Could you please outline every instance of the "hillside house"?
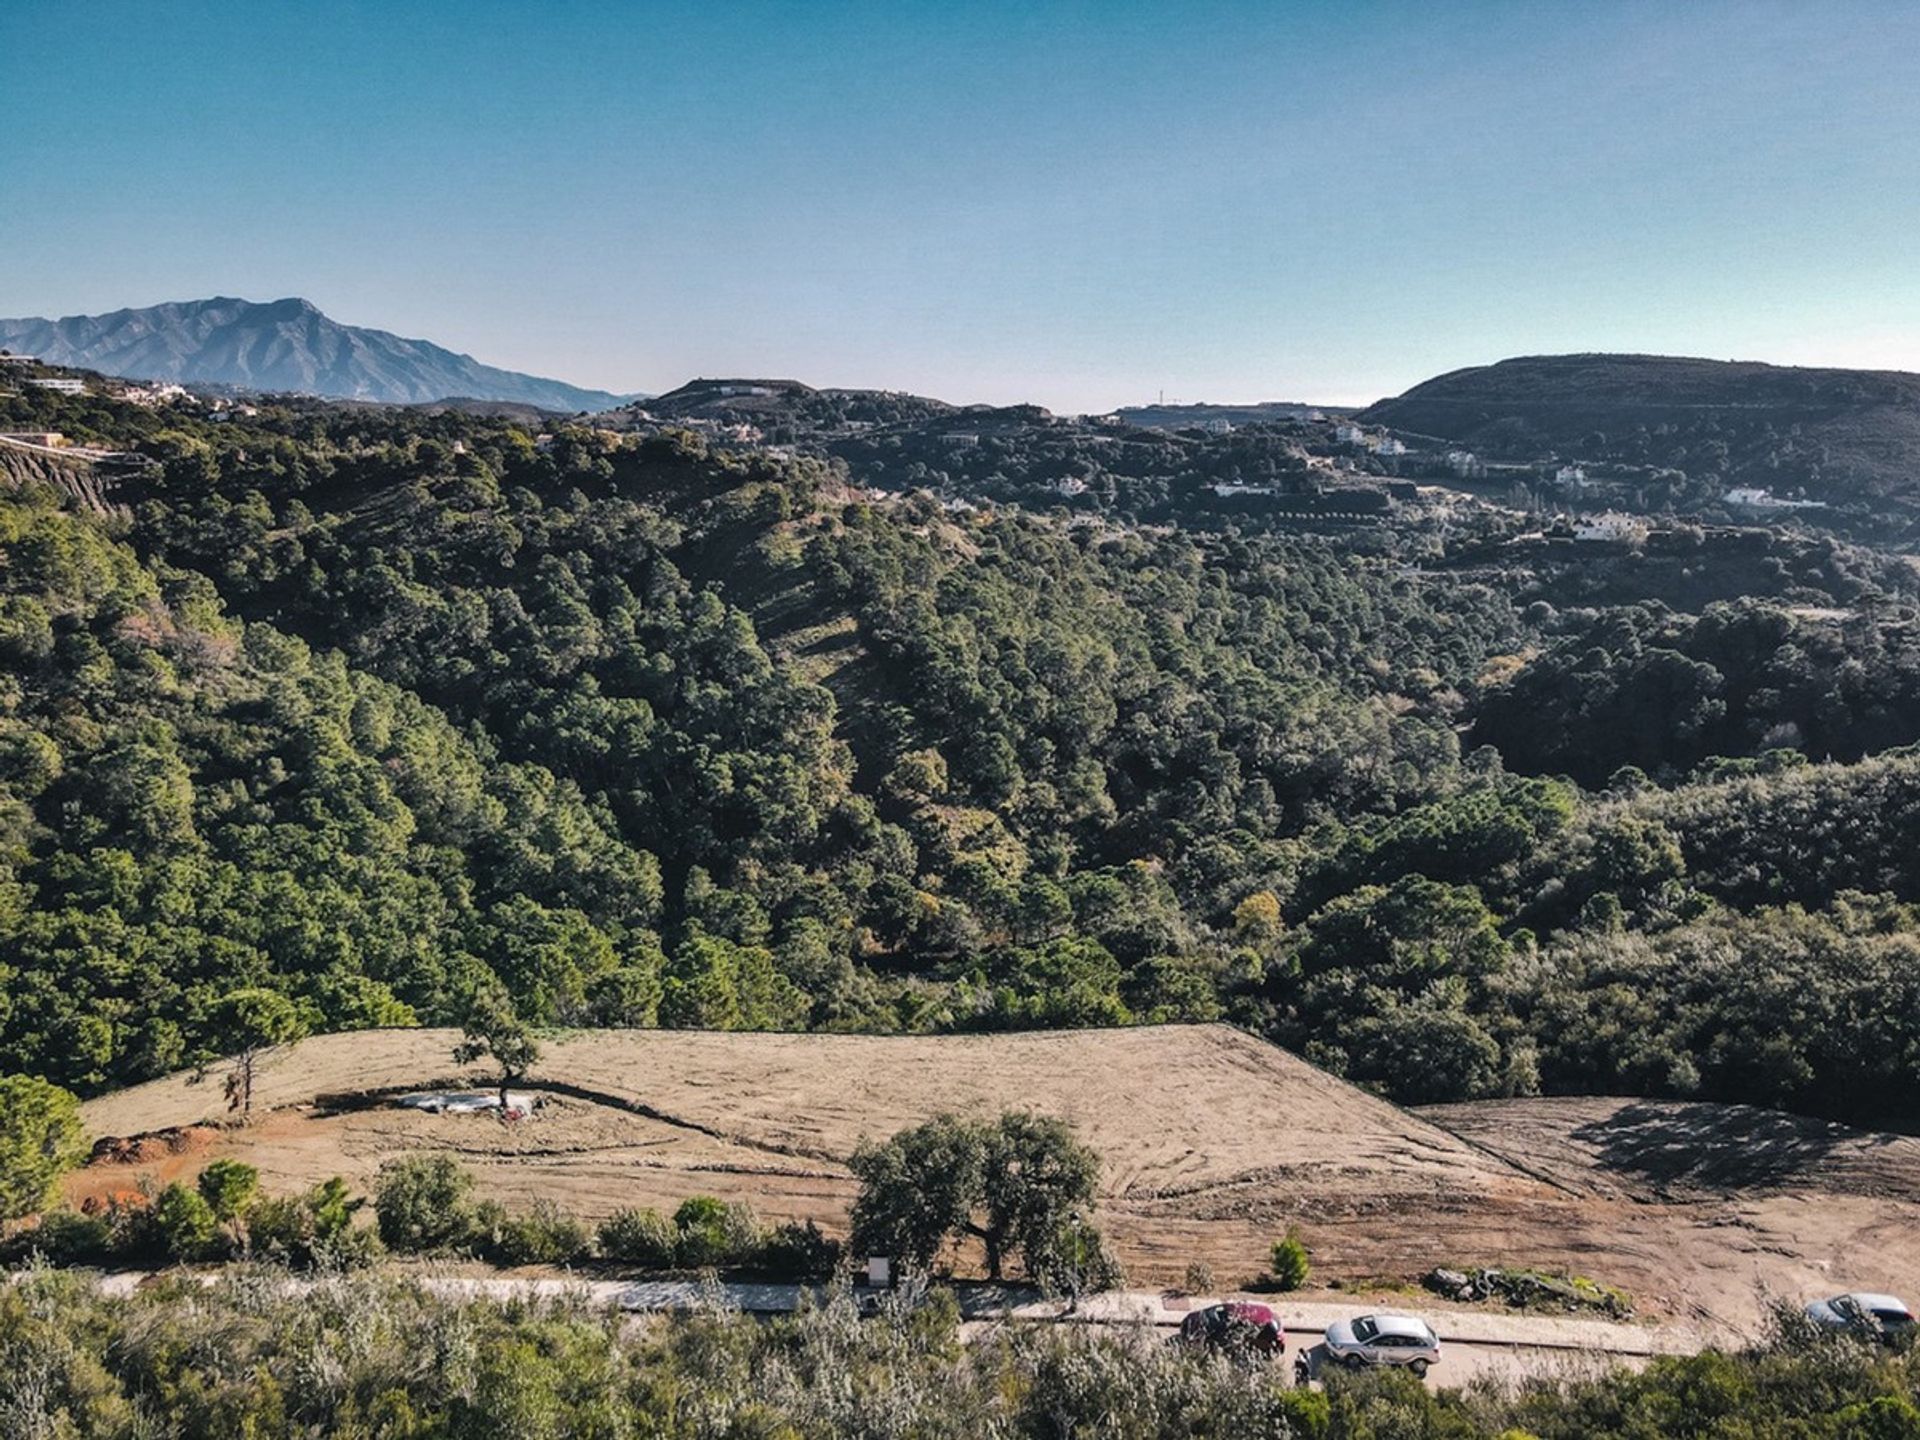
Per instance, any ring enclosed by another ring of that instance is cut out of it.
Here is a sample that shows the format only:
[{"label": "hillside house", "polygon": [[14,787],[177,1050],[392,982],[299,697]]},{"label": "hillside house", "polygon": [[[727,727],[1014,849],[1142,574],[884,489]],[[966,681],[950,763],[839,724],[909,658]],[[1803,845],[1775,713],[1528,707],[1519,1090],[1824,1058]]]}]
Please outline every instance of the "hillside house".
[{"label": "hillside house", "polygon": [[1826,508],[1825,502],[1793,499],[1776,496],[1768,489],[1757,487],[1737,487],[1727,490],[1724,501],[1731,506],[1760,511],[1770,511]]},{"label": "hillside house", "polygon": [[1555,484],[1563,488],[1584,489],[1590,483],[1582,466],[1571,464],[1559,466],[1555,471],[1553,478]]},{"label": "hillside house", "polygon": [[1447,452],[1444,458],[1447,469],[1456,476],[1462,478],[1483,478],[1488,471],[1485,462],[1472,451],[1457,449]]},{"label": "hillside house", "polygon": [[1375,447],[1377,453],[1384,456],[1401,456],[1407,454],[1407,446],[1398,439],[1390,436],[1380,437]]},{"label": "hillside house", "polygon": [[26,379],[24,383],[30,386],[67,395],[76,395],[85,394],[86,382],[78,377],[42,377]]},{"label": "hillside house", "polygon": [[1578,518],[1573,526],[1573,536],[1576,542],[1621,543],[1636,544],[1645,542],[1650,528],[1645,521],[1630,515],[1609,511],[1602,514]]}]

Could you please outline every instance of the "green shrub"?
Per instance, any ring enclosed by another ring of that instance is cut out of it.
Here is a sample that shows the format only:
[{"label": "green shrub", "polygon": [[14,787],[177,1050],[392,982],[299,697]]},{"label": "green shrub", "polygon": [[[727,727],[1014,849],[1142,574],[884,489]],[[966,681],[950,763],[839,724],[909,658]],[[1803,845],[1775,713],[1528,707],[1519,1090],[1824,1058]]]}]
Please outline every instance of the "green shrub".
[{"label": "green shrub", "polygon": [[27,1075],[0,1075],[0,1222],[32,1214],[53,1200],[59,1176],[86,1156],[77,1097],[60,1087]]},{"label": "green shrub", "polygon": [[1124,1283],[1124,1271],[1096,1226],[1076,1216],[1057,1225],[1042,1238],[1028,1240],[1027,1262],[1030,1275],[1045,1291],[1075,1297],[1117,1288]]},{"label": "green shrub", "polygon": [[811,1220],[805,1223],[789,1222],[775,1227],[765,1235],[753,1265],[768,1275],[794,1281],[824,1280],[832,1276],[843,1252],[839,1243],[825,1236]]},{"label": "green shrub", "polygon": [[598,1233],[599,1250],[605,1258],[649,1269],[666,1269],[674,1265],[677,1254],[678,1234],[673,1223],[651,1208],[621,1210],[603,1222]]},{"label": "green shrub", "polygon": [[296,1197],[265,1197],[255,1202],[246,1216],[250,1244],[256,1254],[299,1268],[351,1268],[372,1262],[384,1249],[374,1230],[354,1227],[351,1218],[366,1202],[352,1196],[343,1178],[334,1177]]},{"label": "green shrub", "polygon": [[470,1173],[448,1156],[412,1155],[384,1162],[376,1176],[374,1205],[381,1240],[394,1251],[417,1253],[450,1248],[469,1240],[477,1221],[471,1195],[473,1181]]},{"label": "green shrub", "polygon": [[200,1173],[197,1180],[197,1191],[207,1202],[218,1222],[225,1224],[234,1222],[244,1215],[257,1198],[259,1191],[259,1172],[255,1167],[227,1158],[211,1161]]},{"label": "green shrub", "polygon": [[1307,1248],[1295,1229],[1290,1227],[1285,1237],[1272,1244],[1270,1256],[1271,1275],[1275,1288],[1284,1291],[1296,1290],[1305,1284],[1310,1274],[1310,1257]]},{"label": "green shrub", "polygon": [[674,1211],[674,1260],[692,1270],[707,1265],[725,1265],[735,1259],[735,1240],[738,1232],[728,1204],[707,1194],[696,1194],[680,1202],[680,1210]]},{"label": "green shrub", "polygon": [[497,1207],[488,1207],[487,1224],[475,1234],[482,1257],[500,1265],[569,1264],[587,1256],[591,1237],[584,1223],[560,1212],[550,1201],[540,1200],[531,1212],[519,1214],[497,1213]]},{"label": "green shrub", "polygon": [[176,1182],[163,1189],[155,1200],[150,1213],[151,1230],[167,1258],[178,1263],[210,1258],[216,1248],[218,1223],[214,1210],[196,1190]]},{"label": "green shrub", "polygon": [[15,1234],[0,1250],[0,1263],[17,1263],[37,1254],[55,1266],[102,1264],[111,1258],[115,1240],[114,1228],[107,1218],[68,1210],[56,1210],[43,1215],[38,1226]]}]

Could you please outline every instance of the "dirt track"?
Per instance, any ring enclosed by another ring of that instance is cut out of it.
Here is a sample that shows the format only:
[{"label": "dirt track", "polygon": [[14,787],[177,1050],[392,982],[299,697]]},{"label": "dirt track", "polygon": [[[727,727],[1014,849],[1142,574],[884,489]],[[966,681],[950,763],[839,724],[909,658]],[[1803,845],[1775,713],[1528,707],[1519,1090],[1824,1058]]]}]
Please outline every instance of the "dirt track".
[{"label": "dirt track", "polygon": [[[255,1091],[264,1115],[181,1155],[90,1168],[74,1178],[75,1197],[190,1172],[217,1153],[244,1155],[277,1190],[340,1174],[364,1185],[386,1156],[424,1147],[458,1152],[488,1192],[517,1205],[540,1195],[588,1217],[637,1203],[669,1207],[693,1192],[749,1199],[768,1218],[812,1218],[840,1230],[854,1189],[842,1161],[863,1136],[881,1137],[938,1111],[1027,1107],[1067,1116],[1106,1159],[1101,1215],[1136,1285],[1175,1283],[1193,1260],[1208,1262],[1222,1286],[1246,1283],[1260,1271],[1268,1243],[1291,1222],[1303,1230],[1322,1281],[1404,1284],[1434,1265],[1523,1264],[1575,1270],[1627,1290],[1648,1313],[1743,1329],[1758,1321],[1762,1287],[1796,1299],[1860,1284],[1920,1290],[1920,1142],[1855,1134],[1725,1107],[1634,1107],[1623,1101],[1520,1101],[1403,1112],[1229,1027],[1199,1026],[936,1039],[597,1031],[550,1043],[532,1083],[562,1086],[532,1119],[509,1126],[487,1116],[439,1117],[345,1102],[344,1097],[469,1078],[450,1061],[451,1032],[395,1031],[318,1038],[268,1062]],[[86,1119],[94,1135],[134,1135],[218,1116],[219,1081],[174,1077],[89,1103]]]}]

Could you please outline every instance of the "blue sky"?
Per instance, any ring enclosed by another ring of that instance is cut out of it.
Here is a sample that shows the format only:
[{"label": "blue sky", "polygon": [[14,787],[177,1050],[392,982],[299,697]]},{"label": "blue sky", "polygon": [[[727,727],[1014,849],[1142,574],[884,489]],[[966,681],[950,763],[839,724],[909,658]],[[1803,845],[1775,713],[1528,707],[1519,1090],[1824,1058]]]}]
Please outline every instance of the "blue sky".
[{"label": "blue sky", "polygon": [[71,314],[209,295],[306,296],[338,319],[431,338],[489,362],[615,389],[664,389],[693,374],[770,374],[1079,411],[1150,398],[1367,400],[1451,368],[1521,353],[1616,349],[1920,369],[1920,6],[1904,3],[1251,3],[613,3],[609,0],[0,1],[0,315]]}]

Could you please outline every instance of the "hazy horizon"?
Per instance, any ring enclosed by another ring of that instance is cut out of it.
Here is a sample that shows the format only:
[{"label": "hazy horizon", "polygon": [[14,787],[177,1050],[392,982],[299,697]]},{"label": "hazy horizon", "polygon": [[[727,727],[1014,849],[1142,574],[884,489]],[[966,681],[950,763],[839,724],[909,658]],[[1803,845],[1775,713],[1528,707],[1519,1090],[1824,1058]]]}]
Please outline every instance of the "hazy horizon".
[{"label": "hazy horizon", "polygon": [[26,0],[0,12],[0,41],[14,55],[86,55],[86,87],[63,65],[23,65],[0,101],[0,192],[28,199],[0,245],[0,314],[57,318],[210,296],[305,297],[338,321],[426,339],[494,365],[615,391],[663,391],[695,375],[756,374],[1082,412],[1153,401],[1366,403],[1444,371],[1516,355],[1611,350],[1920,371],[1920,282],[1908,241],[1920,224],[1920,95],[1908,73],[1920,12],[1896,4],[1476,5],[1001,5],[672,6],[324,3],[282,12],[218,0],[179,16],[111,0],[84,9]]}]

